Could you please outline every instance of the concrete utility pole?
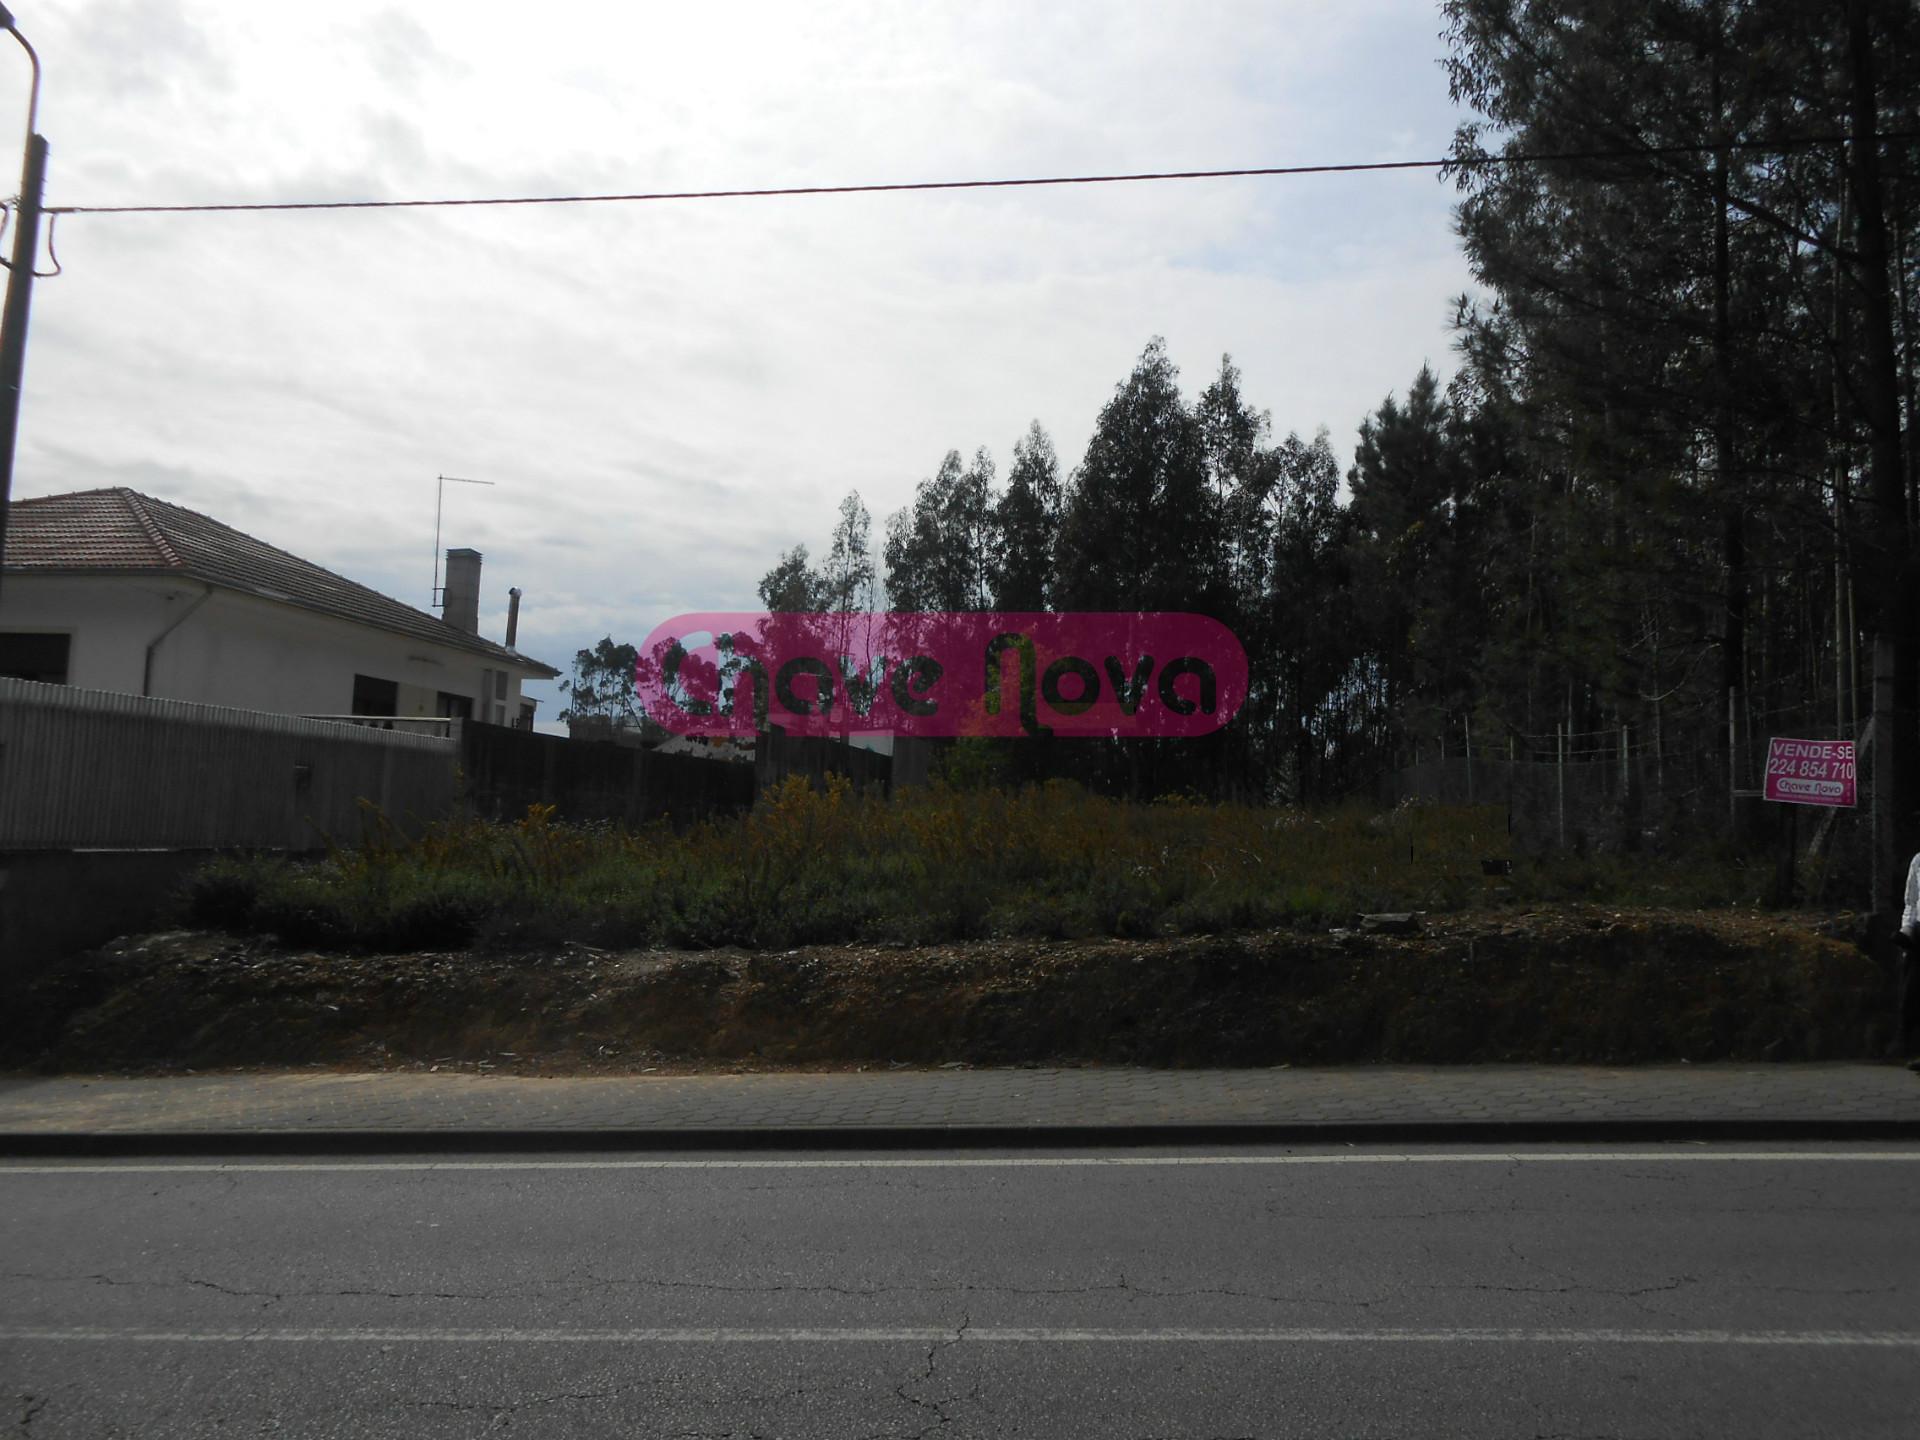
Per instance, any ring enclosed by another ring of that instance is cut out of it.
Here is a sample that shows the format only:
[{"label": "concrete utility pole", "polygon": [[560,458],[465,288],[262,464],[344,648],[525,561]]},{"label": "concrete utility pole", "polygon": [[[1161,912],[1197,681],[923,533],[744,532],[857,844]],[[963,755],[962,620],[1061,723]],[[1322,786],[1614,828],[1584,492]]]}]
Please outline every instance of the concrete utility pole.
[{"label": "concrete utility pole", "polygon": [[13,219],[14,237],[4,311],[0,313],[0,565],[4,565],[6,537],[29,314],[48,148],[45,138],[36,133],[40,70],[37,53],[16,27],[12,13],[0,3],[0,28],[10,32],[28,55],[32,68],[27,135],[20,194]]}]

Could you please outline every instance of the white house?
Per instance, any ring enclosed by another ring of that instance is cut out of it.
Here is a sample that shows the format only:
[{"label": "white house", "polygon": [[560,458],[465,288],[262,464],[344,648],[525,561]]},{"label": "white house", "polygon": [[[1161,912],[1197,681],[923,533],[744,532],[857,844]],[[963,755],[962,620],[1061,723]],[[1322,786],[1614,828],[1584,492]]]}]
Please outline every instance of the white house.
[{"label": "white house", "polygon": [[531,728],[535,701],[521,697],[523,681],[555,678],[559,672],[514,650],[518,595],[515,590],[504,646],[477,634],[481,555],[469,549],[448,551],[444,618],[415,609],[191,510],[121,487],[23,500],[10,505],[0,589],[0,676],[287,714],[465,718]]}]

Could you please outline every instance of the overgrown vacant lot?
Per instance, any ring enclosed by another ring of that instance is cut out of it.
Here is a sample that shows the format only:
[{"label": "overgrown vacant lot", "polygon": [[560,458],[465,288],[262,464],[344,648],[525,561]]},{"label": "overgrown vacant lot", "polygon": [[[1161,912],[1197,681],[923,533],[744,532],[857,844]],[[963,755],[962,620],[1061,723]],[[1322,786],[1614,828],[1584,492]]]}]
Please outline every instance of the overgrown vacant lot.
[{"label": "overgrown vacant lot", "polygon": [[[310,863],[241,858],[216,863],[190,887],[190,931],[128,940],[10,983],[0,1065],[46,1069],[459,1064],[552,1072],[692,1065],[1119,1063],[1190,1065],[1360,1062],[1749,1060],[1876,1057],[1889,1041],[1890,977],[1861,949],[1856,918],[1763,910],[1753,903],[1775,871],[1728,854],[1542,860],[1508,853],[1504,813],[1494,809],[1301,812],[1181,803],[1124,805],[1061,784],[1017,793],[930,788],[887,803],[793,780],[745,818],[635,834],[566,826],[539,812],[516,824],[451,823],[408,842],[371,814],[364,842]],[[1362,912],[1426,911],[1411,935],[1359,929]]]},{"label": "overgrown vacant lot", "polygon": [[[1015,792],[926,788],[889,800],[857,798],[838,782],[819,792],[795,776],[773,791],[753,813],[676,832],[665,826],[635,834],[563,825],[538,810],[517,824],[442,824],[410,843],[372,814],[361,843],[313,863],[241,858],[216,863],[192,886],[190,921],[243,934],[273,933],[291,944],[388,951],[456,946],[505,949],[570,940],[607,947],[766,948],[859,940],[915,944],[986,938],[1139,938],[1265,929],[1324,930],[1370,910],[1456,911],[1482,905],[1586,900],[1695,908],[1753,901],[1773,874],[1728,855],[1540,859],[1510,853],[1504,812],[1494,807],[1409,807],[1384,815],[1357,808],[1324,814],[1176,801],[1136,805],[1097,797],[1062,782]],[[1487,862],[1512,862],[1512,874],[1489,877]]]}]

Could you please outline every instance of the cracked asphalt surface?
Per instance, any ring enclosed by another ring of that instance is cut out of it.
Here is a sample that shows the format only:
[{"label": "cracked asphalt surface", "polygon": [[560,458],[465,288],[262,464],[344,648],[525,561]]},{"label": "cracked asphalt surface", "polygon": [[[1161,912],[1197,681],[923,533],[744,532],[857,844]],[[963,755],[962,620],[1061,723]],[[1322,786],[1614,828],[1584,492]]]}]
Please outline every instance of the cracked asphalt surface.
[{"label": "cracked asphalt surface", "polygon": [[1530,1147],[1502,1155],[1440,1149],[1234,1150],[1057,1155],[687,1157],[0,1165],[0,1395],[16,1435],[896,1437],[1651,1436],[1911,1436],[1920,1392],[1920,1146],[1685,1146],[1608,1150]]}]

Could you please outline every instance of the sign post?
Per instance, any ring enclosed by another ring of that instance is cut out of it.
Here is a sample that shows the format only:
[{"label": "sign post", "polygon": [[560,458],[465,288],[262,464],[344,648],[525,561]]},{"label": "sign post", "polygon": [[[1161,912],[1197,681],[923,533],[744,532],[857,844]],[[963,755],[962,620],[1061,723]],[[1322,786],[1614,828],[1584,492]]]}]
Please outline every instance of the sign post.
[{"label": "sign post", "polygon": [[[1855,808],[1857,801],[1856,744],[1851,740],[1814,740],[1774,737],[1770,739],[1763,793],[1765,800],[1791,805],[1811,805],[1832,808]],[[1787,810],[1782,828],[1784,841],[1775,882],[1775,903],[1790,903],[1794,893],[1797,852],[1797,811]]]}]

